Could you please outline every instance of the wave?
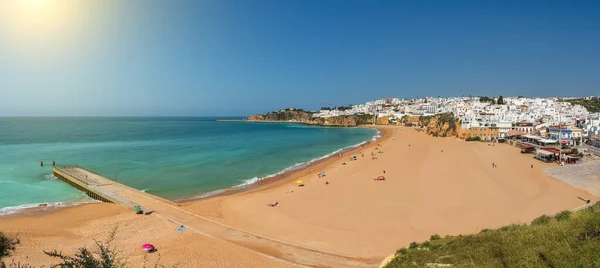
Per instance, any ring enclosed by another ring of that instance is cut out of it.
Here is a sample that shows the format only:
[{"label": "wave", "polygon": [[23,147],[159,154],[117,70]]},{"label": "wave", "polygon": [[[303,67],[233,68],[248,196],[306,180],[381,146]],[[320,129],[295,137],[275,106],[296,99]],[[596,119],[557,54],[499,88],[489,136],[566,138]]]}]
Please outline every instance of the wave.
[{"label": "wave", "polygon": [[45,178],[49,180],[54,180],[59,179],[55,176],[53,175],[55,174],[50,173],[52,174],[48,174],[44,175],[44,179]]},{"label": "wave", "polygon": [[68,207],[72,207],[85,204],[93,203],[97,203],[102,202],[86,196],[81,198],[74,201],[58,202],[51,202],[39,203],[25,204],[0,208],[0,217],[8,216],[14,214],[23,213],[29,211],[45,211],[49,209],[63,208]]},{"label": "wave", "polygon": [[[369,142],[375,141],[381,137],[381,131],[377,130],[377,133],[369,140],[365,141],[352,145],[339,149],[333,152],[317,158],[304,162],[297,163],[278,172],[273,174],[268,175],[264,177],[254,177],[249,179],[243,180],[240,184],[233,186],[229,189],[238,189],[246,187],[263,180],[263,179],[276,177],[286,172],[295,170],[302,169],[314,163],[332,156],[338,154],[357,148]],[[228,190],[228,189],[220,189],[212,191],[200,195],[189,198],[181,199],[184,200],[195,200],[205,198],[216,195],[220,194]]]}]

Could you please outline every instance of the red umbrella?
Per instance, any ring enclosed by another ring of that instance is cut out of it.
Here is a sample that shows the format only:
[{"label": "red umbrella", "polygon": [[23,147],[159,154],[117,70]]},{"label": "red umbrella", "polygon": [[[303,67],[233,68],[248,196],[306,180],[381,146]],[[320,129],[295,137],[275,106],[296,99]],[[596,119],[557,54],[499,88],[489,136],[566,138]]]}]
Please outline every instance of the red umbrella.
[{"label": "red umbrella", "polygon": [[153,251],[156,248],[151,244],[143,244],[142,247],[142,249],[146,251],[147,252]]}]

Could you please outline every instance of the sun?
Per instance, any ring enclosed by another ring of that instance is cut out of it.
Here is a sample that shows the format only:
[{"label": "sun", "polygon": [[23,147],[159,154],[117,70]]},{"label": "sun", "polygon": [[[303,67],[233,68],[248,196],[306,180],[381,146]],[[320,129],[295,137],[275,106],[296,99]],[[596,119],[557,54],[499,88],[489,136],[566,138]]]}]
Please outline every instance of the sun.
[{"label": "sun", "polygon": [[44,8],[48,6],[50,2],[50,0],[18,0],[16,1],[20,1],[22,5],[26,8],[31,8],[35,9],[40,8]]}]

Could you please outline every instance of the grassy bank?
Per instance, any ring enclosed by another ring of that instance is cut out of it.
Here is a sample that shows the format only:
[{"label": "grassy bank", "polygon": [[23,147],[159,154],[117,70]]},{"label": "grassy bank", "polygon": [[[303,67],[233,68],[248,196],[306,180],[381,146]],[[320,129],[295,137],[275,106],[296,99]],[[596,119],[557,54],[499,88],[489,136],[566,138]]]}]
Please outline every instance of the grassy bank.
[{"label": "grassy bank", "polygon": [[493,230],[483,230],[477,234],[461,236],[449,236],[441,238],[437,235],[432,235],[430,240],[420,243],[414,242],[407,248],[398,249],[396,257],[385,267],[445,267],[444,263],[457,267],[600,267],[600,201],[591,207],[575,213],[566,211],[553,216],[541,216],[528,225],[512,225]]}]

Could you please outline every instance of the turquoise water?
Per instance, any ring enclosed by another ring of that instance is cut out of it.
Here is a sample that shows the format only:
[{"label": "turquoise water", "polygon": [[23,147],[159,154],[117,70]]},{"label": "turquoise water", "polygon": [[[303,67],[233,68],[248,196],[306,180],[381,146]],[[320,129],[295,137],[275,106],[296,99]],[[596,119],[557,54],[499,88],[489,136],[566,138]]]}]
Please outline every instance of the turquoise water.
[{"label": "turquoise water", "polygon": [[[78,164],[116,178],[120,182],[155,195],[171,199],[193,197],[242,184],[252,183],[259,177],[265,177],[279,172],[294,165],[316,159],[340,149],[372,139],[376,133],[374,129],[351,128],[331,128],[289,124],[230,122],[215,122],[215,118],[82,118],[78,117],[60,118],[25,118],[0,118],[0,212],[7,212],[20,205],[72,201],[82,197],[82,193],[51,176],[51,163],[53,159],[58,164]],[[40,161],[44,161],[45,167],[40,167]]]}]

